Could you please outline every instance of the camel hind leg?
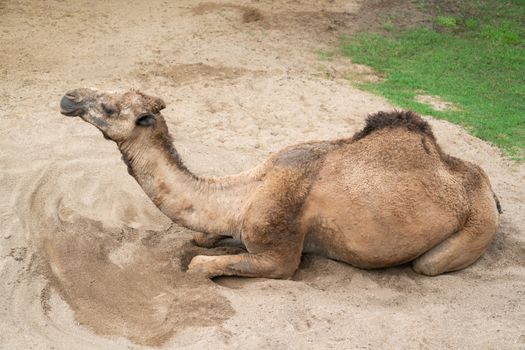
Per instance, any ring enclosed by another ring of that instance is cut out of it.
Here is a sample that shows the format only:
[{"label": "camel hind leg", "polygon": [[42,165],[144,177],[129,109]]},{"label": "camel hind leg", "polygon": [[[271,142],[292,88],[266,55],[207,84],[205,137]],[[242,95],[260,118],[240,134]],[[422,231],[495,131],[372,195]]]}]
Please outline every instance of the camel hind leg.
[{"label": "camel hind leg", "polygon": [[493,239],[498,227],[499,219],[494,201],[473,212],[463,228],[448,238],[413,261],[413,269],[418,273],[431,276],[462,269],[474,263],[485,251]]}]

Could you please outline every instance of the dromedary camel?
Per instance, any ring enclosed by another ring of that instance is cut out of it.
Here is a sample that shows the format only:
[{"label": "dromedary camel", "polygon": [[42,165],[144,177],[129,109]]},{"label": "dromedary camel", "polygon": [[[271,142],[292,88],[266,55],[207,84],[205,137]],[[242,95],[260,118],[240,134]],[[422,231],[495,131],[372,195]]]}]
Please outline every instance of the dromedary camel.
[{"label": "dromedary camel", "polygon": [[193,174],[184,165],[174,146],[165,121],[160,112],[166,106],[162,100],[133,90],[122,93],[105,93],[87,89],[68,91],[61,101],[61,113],[68,116],[78,116],[99,129],[106,138],[116,142],[130,173],[160,210],[176,223],[196,231],[195,243],[203,247],[213,247],[222,237],[230,237],[244,244],[246,251],[240,254],[215,256],[197,255],[191,261],[187,271],[211,277],[225,275],[278,278],[290,278],[297,269],[303,252],[319,254],[363,268],[379,268],[411,262],[415,271],[427,275],[435,275],[467,267],[479,258],[492,240],[498,228],[500,207],[486,174],[477,165],[446,155],[437,144],[429,124],[412,112],[380,112],[368,117],[365,128],[352,137],[330,141],[308,142],[288,147],[274,154],[254,169],[232,176],[203,178]]}]

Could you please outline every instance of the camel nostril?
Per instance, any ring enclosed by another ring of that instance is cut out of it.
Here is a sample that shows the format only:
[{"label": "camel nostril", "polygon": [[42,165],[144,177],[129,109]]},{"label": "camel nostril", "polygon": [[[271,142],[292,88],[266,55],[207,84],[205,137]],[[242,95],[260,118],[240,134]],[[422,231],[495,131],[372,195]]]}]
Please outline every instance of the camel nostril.
[{"label": "camel nostril", "polygon": [[80,95],[77,90],[71,90],[67,92],[66,92],[64,97],[65,97],[76,102],[80,102]]}]

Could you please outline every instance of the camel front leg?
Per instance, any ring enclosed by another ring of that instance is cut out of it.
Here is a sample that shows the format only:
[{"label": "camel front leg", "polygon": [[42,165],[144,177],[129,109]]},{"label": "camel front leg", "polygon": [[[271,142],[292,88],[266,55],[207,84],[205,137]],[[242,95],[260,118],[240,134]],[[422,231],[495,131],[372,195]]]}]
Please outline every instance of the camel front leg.
[{"label": "camel front leg", "polygon": [[259,253],[261,254],[254,254],[244,253],[246,254],[214,256],[205,256],[199,255],[194,257],[188,267],[188,273],[192,273],[202,275],[210,278],[218,276],[234,276],[253,277],[276,278],[286,279],[291,277],[298,267],[300,259],[292,259],[288,256],[282,256],[280,257],[275,254]]},{"label": "camel front leg", "polygon": [[[193,258],[188,268],[188,273],[200,274],[207,277],[226,276],[260,277],[269,278],[290,278],[299,266],[304,238],[304,232],[300,232],[297,227],[297,220],[310,186],[309,175],[302,170],[293,168],[286,164],[284,168],[275,169],[272,174],[265,177],[265,182],[251,198],[252,205],[247,205],[246,210],[242,215],[241,239],[248,253],[235,255],[208,256],[198,255]],[[283,184],[294,184],[294,186],[283,186]]]}]

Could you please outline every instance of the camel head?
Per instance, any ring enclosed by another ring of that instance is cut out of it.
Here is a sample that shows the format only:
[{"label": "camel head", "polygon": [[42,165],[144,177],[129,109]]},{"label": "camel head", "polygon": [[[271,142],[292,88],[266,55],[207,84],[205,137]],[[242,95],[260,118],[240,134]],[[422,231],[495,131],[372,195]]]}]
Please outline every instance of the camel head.
[{"label": "camel head", "polygon": [[154,136],[155,134],[167,132],[167,127],[165,121],[160,112],[165,107],[165,103],[159,98],[146,95],[136,90],[132,90],[121,93],[106,93],[84,88],[69,91],[63,96],[60,103],[61,113],[67,116],[74,117],[78,116],[99,129],[106,138],[119,143],[142,136]]}]

